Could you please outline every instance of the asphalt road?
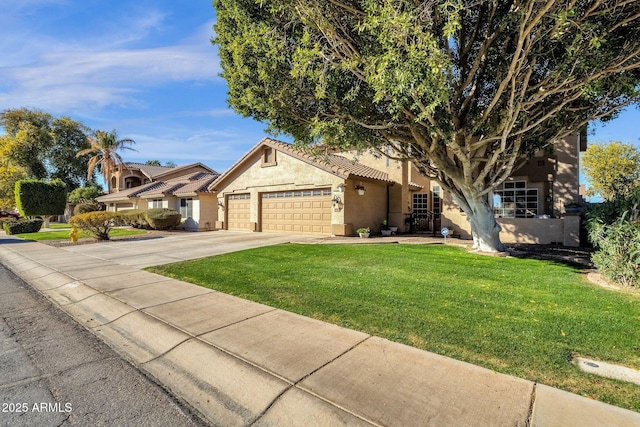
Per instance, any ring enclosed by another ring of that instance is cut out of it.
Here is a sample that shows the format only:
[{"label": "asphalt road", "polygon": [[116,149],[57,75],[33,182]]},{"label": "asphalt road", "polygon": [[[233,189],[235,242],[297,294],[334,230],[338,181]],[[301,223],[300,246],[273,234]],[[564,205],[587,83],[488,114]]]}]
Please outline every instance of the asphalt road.
[{"label": "asphalt road", "polygon": [[193,415],[186,406],[177,401],[164,390],[120,357],[105,344],[75,322],[31,287],[0,264],[0,426],[201,426],[206,425]]}]

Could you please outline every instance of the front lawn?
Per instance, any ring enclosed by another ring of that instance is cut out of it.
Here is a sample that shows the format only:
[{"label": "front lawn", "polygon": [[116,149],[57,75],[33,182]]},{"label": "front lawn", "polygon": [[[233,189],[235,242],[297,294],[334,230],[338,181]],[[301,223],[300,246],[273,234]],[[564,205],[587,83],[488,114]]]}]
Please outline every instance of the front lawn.
[{"label": "front lawn", "polygon": [[66,223],[50,223],[49,226],[49,228],[54,229],[70,229],[71,227]]},{"label": "front lawn", "polygon": [[[40,241],[45,240],[70,240],[70,235],[71,228],[53,231],[42,231],[35,233],[28,233],[16,234],[16,236],[24,239]],[[109,237],[145,234],[145,231],[114,228],[110,232]],[[89,238],[94,237],[89,233],[80,229],[78,232],[78,238]]]},{"label": "front lawn", "polygon": [[640,386],[590,375],[580,371],[569,361],[578,355],[628,366],[636,369],[640,368],[640,295],[606,290],[589,283],[579,269],[550,261],[481,256],[469,253],[462,248],[439,245],[283,245],[256,249],[156,267],[148,270],[286,310],[378,336],[593,398],[640,412]]}]

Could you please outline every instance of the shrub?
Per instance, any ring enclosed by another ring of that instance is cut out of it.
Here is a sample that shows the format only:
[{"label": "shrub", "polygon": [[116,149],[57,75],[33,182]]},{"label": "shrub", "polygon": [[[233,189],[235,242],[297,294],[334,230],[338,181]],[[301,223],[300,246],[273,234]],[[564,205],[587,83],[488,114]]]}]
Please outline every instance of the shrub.
[{"label": "shrub", "polygon": [[89,202],[94,202],[97,197],[104,195],[102,188],[96,185],[88,185],[90,186],[77,188],[72,191],[68,194],[67,201],[73,204],[77,204]]},{"label": "shrub", "polygon": [[145,216],[146,220],[151,228],[158,230],[164,230],[168,229],[173,228],[179,225],[181,221],[181,214],[175,210],[164,208],[152,208],[145,211]]},{"label": "shrub", "polygon": [[104,205],[100,204],[101,203],[89,202],[85,202],[87,203],[82,203],[75,206],[74,211],[74,215],[76,215],[90,212],[94,212],[103,210]]},{"label": "shrub", "polygon": [[14,222],[18,220],[15,218],[10,217],[6,217],[4,218],[0,218],[0,227],[4,228],[3,225],[6,222]]},{"label": "shrub", "polygon": [[122,211],[122,215],[124,223],[131,226],[135,228],[141,228],[146,229],[150,228],[145,216],[146,210],[140,209],[133,209],[129,210]]},{"label": "shrub", "polygon": [[87,231],[99,240],[109,240],[109,233],[113,227],[123,224],[122,214],[115,212],[97,211],[99,212],[90,212],[73,216],[69,221],[69,223],[72,227]]},{"label": "shrub", "polygon": [[42,228],[43,220],[39,218],[35,219],[24,219],[9,221],[4,221],[2,224],[4,231],[9,235],[19,234],[26,233],[33,233],[37,232]]},{"label": "shrub", "polygon": [[632,209],[625,211],[615,222],[608,224],[600,218],[594,217],[589,220],[587,226],[590,240],[597,250],[592,256],[593,263],[605,277],[622,285],[640,287],[640,212],[636,204]]},{"label": "shrub", "polygon": [[50,182],[46,182],[38,180],[22,180],[15,183],[15,191],[16,203],[21,216],[33,216],[38,215],[47,216],[62,215],[65,210],[67,197],[66,192],[66,185],[61,180],[57,179]]}]

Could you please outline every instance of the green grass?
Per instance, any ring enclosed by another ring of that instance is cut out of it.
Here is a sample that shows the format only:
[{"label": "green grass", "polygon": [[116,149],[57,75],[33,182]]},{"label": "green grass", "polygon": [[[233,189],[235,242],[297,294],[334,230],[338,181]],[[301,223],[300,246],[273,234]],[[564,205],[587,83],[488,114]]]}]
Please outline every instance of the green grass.
[{"label": "green grass", "polygon": [[49,228],[54,229],[69,229],[71,228],[68,224],[64,223],[50,223],[49,226]]},{"label": "green grass", "polygon": [[460,248],[440,245],[283,245],[250,250],[197,260],[147,268],[152,271],[255,301],[378,336],[569,391],[640,412],[640,386],[603,378],[581,372],[569,360],[578,355],[640,368],[640,295],[606,290],[587,282],[580,270],[563,264],[531,259],[499,258],[471,254]]},{"label": "green grass", "polygon": [[[16,236],[24,239],[40,241],[45,240],[70,240],[70,236],[69,236],[71,229],[63,229],[65,230],[47,231],[42,231],[35,233],[27,233],[17,234]],[[123,236],[145,234],[145,231],[139,230],[117,229],[113,229],[109,232],[110,237],[119,236]],[[80,230],[79,231],[78,238],[88,238],[93,237],[90,233]]]}]

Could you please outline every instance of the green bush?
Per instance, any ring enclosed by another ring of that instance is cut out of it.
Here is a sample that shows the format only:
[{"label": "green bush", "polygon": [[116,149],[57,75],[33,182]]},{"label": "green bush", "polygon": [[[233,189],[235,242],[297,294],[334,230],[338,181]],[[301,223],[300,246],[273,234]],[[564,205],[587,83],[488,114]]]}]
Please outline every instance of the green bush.
[{"label": "green bush", "polygon": [[150,228],[145,216],[146,210],[142,209],[131,209],[120,212],[122,213],[123,220],[126,225],[129,225],[135,228],[141,228],[146,229]]},{"label": "green bush", "polygon": [[90,186],[77,188],[72,191],[68,194],[67,200],[69,203],[76,204],[90,202],[94,202],[97,197],[104,195],[102,188],[96,185],[88,185]]},{"label": "green bush", "polygon": [[82,203],[75,206],[74,211],[74,215],[76,215],[91,212],[99,211],[103,210],[104,205],[100,204],[101,203],[89,202],[85,202],[87,203]]},{"label": "green bush", "polygon": [[114,227],[123,224],[122,214],[115,212],[97,211],[99,212],[90,212],[76,215],[70,218],[69,225],[75,228],[87,231],[99,240],[109,240],[109,232]]},{"label": "green bush", "polygon": [[35,215],[47,216],[62,215],[65,210],[67,197],[66,190],[66,184],[58,179],[50,182],[46,182],[39,180],[22,180],[15,183],[15,191],[16,203],[19,211],[22,216],[37,216]]},{"label": "green bush", "polygon": [[9,235],[38,232],[42,228],[43,220],[39,218],[34,219],[24,219],[9,221],[3,221],[2,225],[5,232]]},{"label": "green bush", "polygon": [[152,208],[145,211],[145,217],[150,227],[157,230],[164,230],[173,228],[179,225],[181,221],[181,214],[175,210],[164,208]]},{"label": "green bush", "polygon": [[640,214],[639,205],[635,204],[630,208],[626,209],[621,215],[618,210],[617,218],[614,219],[616,207],[628,207],[634,201],[638,193],[625,200],[615,200],[611,202],[607,202],[590,211],[587,224],[589,239],[596,250],[592,256],[593,263],[606,278],[624,286],[640,287]]},{"label": "green bush", "polygon": [[0,218],[0,227],[4,228],[3,225],[6,222],[14,222],[18,220],[15,218],[10,217],[6,217],[4,218]]}]

